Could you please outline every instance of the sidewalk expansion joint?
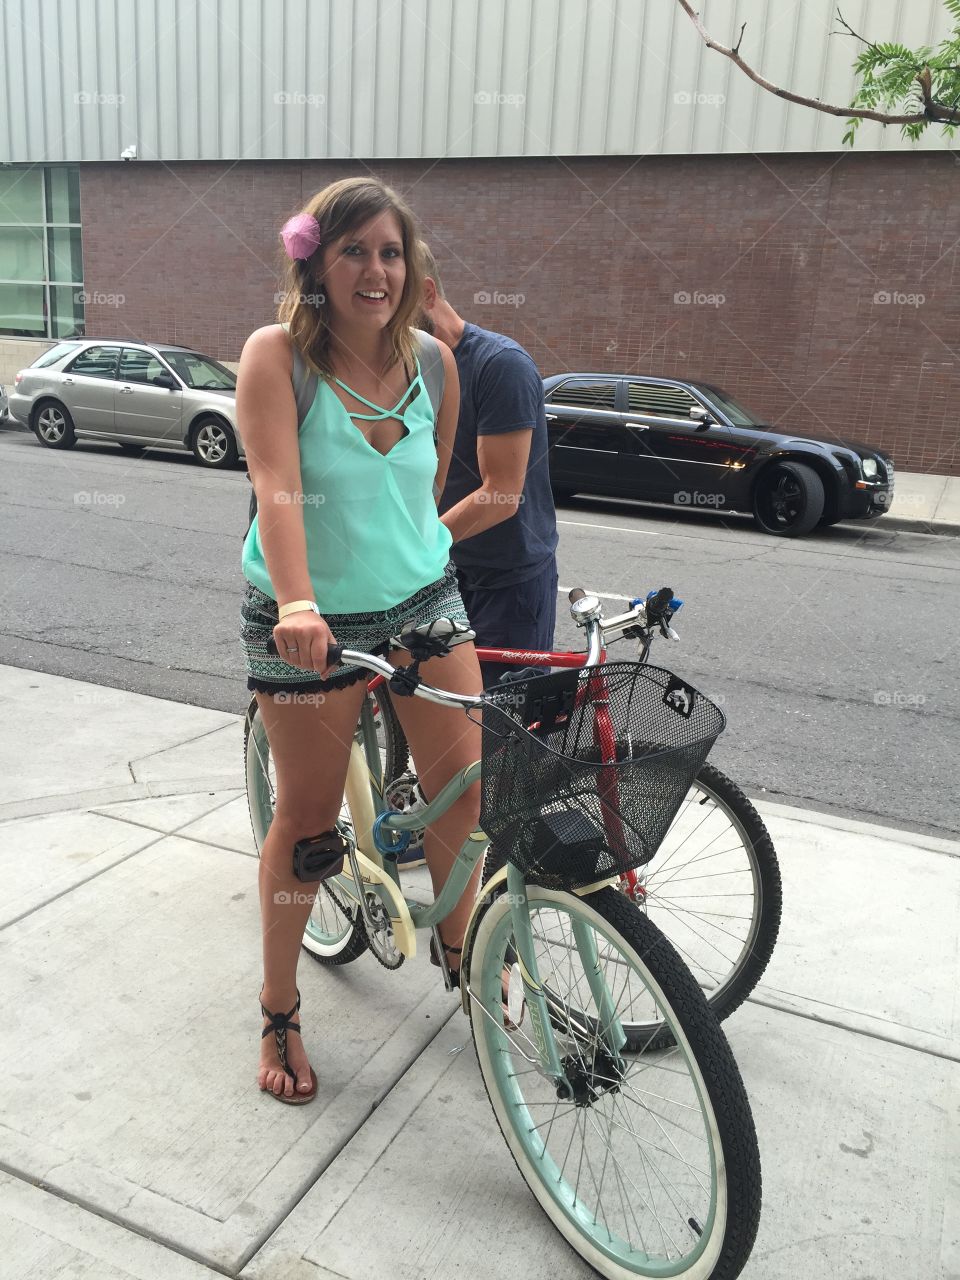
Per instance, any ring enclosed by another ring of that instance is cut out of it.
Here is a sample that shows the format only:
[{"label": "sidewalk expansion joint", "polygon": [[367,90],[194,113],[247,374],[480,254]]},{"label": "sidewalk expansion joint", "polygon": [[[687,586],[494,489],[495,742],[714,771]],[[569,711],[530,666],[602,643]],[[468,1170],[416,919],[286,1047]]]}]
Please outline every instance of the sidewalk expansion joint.
[{"label": "sidewalk expansion joint", "polygon": [[66,1204],[70,1204],[96,1217],[164,1248],[212,1271],[235,1280],[240,1269],[228,1269],[168,1238],[149,1232],[82,1196],[67,1193],[54,1186],[47,1185],[45,1181],[0,1159],[0,1171],[42,1191]]},{"label": "sidewalk expansion joint", "polygon": [[[238,1275],[265,1246],[318,1183],[333,1164],[361,1131],[378,1108],[416,1066],[448,1024],[461,1010],[457,1002],[447,1018],[441,1018],[432,1036],[418,1050],[394,1079],[384,1086],[378,1097],[374,1099],[369,1109],[345,1135],[338,1149],[323,1164],[302,1191],[284,1210],[280,1219],[273,1225],[261,1232],[251,1243],[241,1256],[237,1269]],[[393,1141],[392,1137],[384,1149]]]},{"label": "sidewalk expansion joint", "polygon": [[[748,998],[748,1003],[838,1029],[851,1034],[894,1045],[908,1051],[950,1062],[960,1062],[960,1049],[950,1051],[919,1045],[898,1038],[892,1033],[886,1034],[880,1031],[862,1027],[852,1026],[840,1019],[821,1014],[812,1010],[805,1010],[790,1006],[785,1002],[779,1002],[773,997],[760,997],[753,995]],[[858,1016],[855,1011],[850,1011],[853,1016]],[[867,1018],[872,1015],[859,1015]]]}]

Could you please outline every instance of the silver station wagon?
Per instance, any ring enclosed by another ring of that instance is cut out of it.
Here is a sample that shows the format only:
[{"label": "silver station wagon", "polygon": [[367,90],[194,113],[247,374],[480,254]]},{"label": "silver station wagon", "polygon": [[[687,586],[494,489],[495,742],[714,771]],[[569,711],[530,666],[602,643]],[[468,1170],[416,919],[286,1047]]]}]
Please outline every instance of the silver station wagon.
[{"label": "silver station wagon", "polygon": [[103,339],[78,339],[59,343],[17,374],[8,392],[9,415],[33,431],[42,445],[68,450],[82,439],[116,442],[126,453],[158,448],[191,451],[201,465],[214,468],[232,468],[243,454],[235,422],[235,374],[217,361],[185,347]]}]

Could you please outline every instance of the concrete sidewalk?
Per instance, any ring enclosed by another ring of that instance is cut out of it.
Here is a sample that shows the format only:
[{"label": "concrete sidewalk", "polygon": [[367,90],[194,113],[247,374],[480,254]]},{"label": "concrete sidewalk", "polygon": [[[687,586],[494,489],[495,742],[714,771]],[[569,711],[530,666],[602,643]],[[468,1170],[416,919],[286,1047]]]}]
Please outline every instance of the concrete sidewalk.
[{"label": "concrete sidewalk", "polygon": [[[423,954],[390,975],[368,956],[336,970],[301,962],[305,1036],[320,1078],[320,1099],[306,1108],[284,1108],[255,1089],[260,963],[255,858],[242,786],[240,717],[9,667],[0,667],[5,732],[0,743],[0,940],[4,979],[3,1056],[0,1093],[0,1277],[37,1280],[189,1280],[224,1274],[252,1280],[421,1280],[467,1276],[584,1277],[592,1274],[547,1223],[513,1165],[485,1099],[467,1025]],[[762,808],[781,855],[785,885],[784,924],[777,952],[755,999],[725,1024],[754,1105],[764,1165],[765,1212],[746,1280],[952,1278],[960,1277],[960,1132],[960,846],[767,804]]]}]

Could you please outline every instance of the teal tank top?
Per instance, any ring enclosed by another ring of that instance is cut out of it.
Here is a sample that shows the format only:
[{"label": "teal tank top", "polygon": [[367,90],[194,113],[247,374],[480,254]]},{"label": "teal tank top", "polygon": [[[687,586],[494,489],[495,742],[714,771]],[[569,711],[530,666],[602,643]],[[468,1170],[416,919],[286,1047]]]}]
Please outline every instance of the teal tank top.
[{"label": "teal tank top", "polygon": [[[326,379],[319,379],[315,398],[299,429],[303,519],[310,578],[321,613],[357,613],[389,610],[445,574],[452,538],[439,517],[433,493],[437,464],[433,411],[417,359],[415,378],[393,410],[383,410],[336,379],[337,384],[377,412],[352,416],[373,421],[399,417],[407,431],[385,456],[369,444]],[[247,580],[276,600],[259,538],[259,510],[243,544],[242,571]]]}]

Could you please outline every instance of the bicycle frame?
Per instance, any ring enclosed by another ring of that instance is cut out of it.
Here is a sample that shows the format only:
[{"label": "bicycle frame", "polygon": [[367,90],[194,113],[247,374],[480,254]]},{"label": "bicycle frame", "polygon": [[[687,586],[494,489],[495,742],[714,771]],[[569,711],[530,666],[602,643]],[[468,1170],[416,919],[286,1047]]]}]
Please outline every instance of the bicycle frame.
[{"label": "bicycle frame", "polygon": [[[463,895],[489,841],[481,830],[468,835],[438,896],[427,905],[408,899],[402,892],[396,861],[379,853],[373,838],[374,823],[381,818],[381,828],[402,832],[430,825],[481,777],[479,760],[459,772],[426,807],[413,814],[391,813],[383,797],[384,782],[375,731],[375,716],[367,699],[361,711],[360,739],[352,744],[345,791],[354,821],[355,848],[349,853],[350,873],[345,870],[328,882],[335,892],[353,901],[369,922],[367,892],[378,894],[390,918],[398,948],[411,959],[416,953],[416,929],[436,929]],[[545,1072],[572,1097],[572,1089],[561,1064],[538,969],[533,929],[527,908],[526,884],[521,872],[509,862],[486,886],[486,893],[475,902],[464,938],[471,939],[486,899],[506,880],[515,943],[533,1035],[532,1041]],[[602,978],[596,945],[588,929],[575,925],[574,931],[584,970],[602,1020],[603,1034],[614,1059],[627,1041],[615,1004]],[[466,1013],[469,999],[478,1000],[465,977],[461,985],[461,1000]],[[607,880],[574,891],[578,897],[592,892],[614,880]]]}]

